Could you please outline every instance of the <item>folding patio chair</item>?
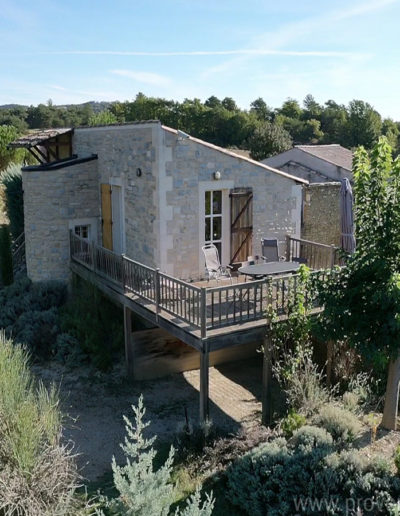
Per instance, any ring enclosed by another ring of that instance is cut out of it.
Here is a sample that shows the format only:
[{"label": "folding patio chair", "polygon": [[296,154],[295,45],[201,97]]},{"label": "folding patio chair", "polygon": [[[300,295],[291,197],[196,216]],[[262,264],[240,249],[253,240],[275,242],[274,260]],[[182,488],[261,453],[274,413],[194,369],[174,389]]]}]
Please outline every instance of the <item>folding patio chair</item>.
[{"label": "folding patio chair", "polygon": [[207,277],[208,281],[215,278],[218,283],[221,278],[229,278],[232,284],[232,280],[231,271],[232,267],[228,265],[228,266],[221,266],[218,250],[214,244],[206,244],[202,249],[205,257]]},{"label": "folding patio chair", "polygon": [[261,241],[262,254],[261,259],[265,262],[275,262],[284,260],[284,257],[279,257],[278,246],[278,240],[274,239],[262,238]]}]

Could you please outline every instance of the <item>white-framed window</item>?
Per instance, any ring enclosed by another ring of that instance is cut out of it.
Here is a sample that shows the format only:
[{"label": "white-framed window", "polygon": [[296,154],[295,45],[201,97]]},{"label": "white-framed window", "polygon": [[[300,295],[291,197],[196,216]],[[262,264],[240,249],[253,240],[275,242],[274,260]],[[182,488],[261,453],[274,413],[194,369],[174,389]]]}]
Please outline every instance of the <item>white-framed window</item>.
[{"label": "white-framed window", "polygon": [[68,221],[68,225],[69,229],[76,235],[89,241],[98,242],[98,218],[94,217],[71,219]]},{"label": "white-framed window", "polygon": [[86,224],[84,225],[75,225],[74,227],[74,231],[75,235],[87,240],[90,240],[91,225],[90,224]]},{"label": "white-framed window", "polygon": [[204,203],[205,223],[205,244],[213,244],[217,247],[220,258],[222,254],[222,236],[223,232],[222,217],[222,190],[212,190],[210,191],[205,191]]}]

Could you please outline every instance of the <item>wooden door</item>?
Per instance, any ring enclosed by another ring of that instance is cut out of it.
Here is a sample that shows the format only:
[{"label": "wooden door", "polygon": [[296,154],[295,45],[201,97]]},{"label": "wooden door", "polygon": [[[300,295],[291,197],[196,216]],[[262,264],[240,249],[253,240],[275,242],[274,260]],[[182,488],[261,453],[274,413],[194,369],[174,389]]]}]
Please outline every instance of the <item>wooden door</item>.
[{"label": "wooden door", "polygon": [[246,261],[252,252],[253,218],[253,194],[251,189],[235,189],[230,192],[231,206],[231,263]]},{"label": "wooden door", "polygon": [[101,184],[101,197],[102,219],[102,246],[110,250],[113,250],[112,225],[112,203],[111,196],[112,192],[111,185],[107,184]]}]

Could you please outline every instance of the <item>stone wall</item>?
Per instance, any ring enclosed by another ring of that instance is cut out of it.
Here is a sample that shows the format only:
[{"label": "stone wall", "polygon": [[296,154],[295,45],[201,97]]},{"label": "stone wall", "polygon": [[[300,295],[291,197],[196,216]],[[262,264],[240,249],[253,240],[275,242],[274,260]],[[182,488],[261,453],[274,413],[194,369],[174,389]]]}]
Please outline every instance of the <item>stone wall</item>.
[{"label": "stone wall", "polygon": [[[127,125],[81,128],[75,130],[73,141],[73,152],[79,156],[95,153],[98,155],[99,183],[114,184],[122,187],[124,214],[125,253],[133,259],[150,266],[155,266],[158,258],[158,207],[157,198],[158,150],[156,146],[157,136],[160,126],[159,122]],[[140,178],[136,173],[139,168],[141,172]],[[98,241],[101,245],[101,234]]]},{"label": "stone wall", "polygon": [[340,246],[341,230],[340,205],[340,193],[341,183],[314,183],[304,188],[304,206],[303,211],[302,238],[326,244],[332,244]]},{"label": "stone wall", "polygon": [[[162,245],[167,246],[165,267],[170,274],[186,279],[196,279],[204,275],[204,258],[201,251],[204,235],[204,223],[202,219],[201,193],[206,189],[223,189],[228,191],[232,188],[253,188],[253,254],[261,254],[261,237],[277,237],[280,243],[280,254],[284,254],[285,234],[290,234],[300,236],[302,187],[293,180],[243,159],[237,158],[212,146],[202,144],[193,139],[178,137],[173,131],[165,131],[165,147],[170,150],[165,173],[170,180],[169,187],[165,192],[166,212],[166,236],[162,236]],[[215,171],[220,171],[221,177],[220,181],[213,180]]]},{"label": "stone wall", "polygon": [[36,281],[51,279],[65,281],[69,279],[69,222],[74,219],[99,218],[99,197],[97,160],[94,160],[54,170],[31,170],[22,172],[24,196],[24,205],[27,273],[31,280]]}]

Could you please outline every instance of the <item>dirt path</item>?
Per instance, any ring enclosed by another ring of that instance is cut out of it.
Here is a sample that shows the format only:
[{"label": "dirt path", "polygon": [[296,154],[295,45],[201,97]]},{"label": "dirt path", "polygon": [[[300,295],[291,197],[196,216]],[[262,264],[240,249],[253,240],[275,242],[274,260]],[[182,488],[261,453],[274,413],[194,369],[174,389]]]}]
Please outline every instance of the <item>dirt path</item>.
[{"label": "dirt path", "polygon": [[[35,373],[47,383],[54,382],[60,385],[60,394],[63,411],[68,414],[64,435],[65,439],[74,441],[76,452],[80,453],[79,462],[84,476],[92,481],[109,470],[113,454],[119,460],[123,458],[118,444],[123,441],[124,433],[123,415],[132,416],[131,404],[136,404],[139,396],[143,394],[148,418],[152,421],[150,432],[158,435],[160,440],[171,441],[185,423],[185,406],[191,422],[196,423],[199,407],[199,371],[194,371],[171,375],[162,379],[142,381],[131,384],[125,380],[122,363],[109,374],[102,374],[88,368],[81,368],[71,371],[53,362],[45,366],[34,366]],[[213,424],[227,433],[235,432],[244,426],[257,425],[260,419],[261,407],[261,357],[210,368],[210,414]]]}]

